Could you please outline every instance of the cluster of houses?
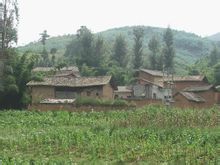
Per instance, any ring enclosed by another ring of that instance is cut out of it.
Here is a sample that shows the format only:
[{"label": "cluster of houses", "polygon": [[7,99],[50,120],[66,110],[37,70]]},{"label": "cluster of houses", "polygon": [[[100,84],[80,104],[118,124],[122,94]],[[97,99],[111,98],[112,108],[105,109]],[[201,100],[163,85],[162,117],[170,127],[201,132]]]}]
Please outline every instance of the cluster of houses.
[{"label": "cluster of houses", "polygon": [[[32,104],[54,104],[62,102],[65,103],[73,103],[76,97],[88,97],[106,99],[111,99],[120,98],[136,102],[142,100],[142,103],[148,104],[152,102],[162,104],[174,106],[182,108],[200,108],[211,107],[216,104],[220,104],[220,94],[214,85],[210,84],[205,76],[185,76],[181,77],[177,76],[166,76],[163,72],[154,70],[142,69],[136,71],[133,84],[129,86],[115,86],[110,76],[86,77],[81,77],[77,67],[67,67],[55,72],[54,75],[46,77],[41,81],[30,81],[27,85],[30,89],[32,100]],[[54,68],[35,68],[32,72],[50,72]]]}]

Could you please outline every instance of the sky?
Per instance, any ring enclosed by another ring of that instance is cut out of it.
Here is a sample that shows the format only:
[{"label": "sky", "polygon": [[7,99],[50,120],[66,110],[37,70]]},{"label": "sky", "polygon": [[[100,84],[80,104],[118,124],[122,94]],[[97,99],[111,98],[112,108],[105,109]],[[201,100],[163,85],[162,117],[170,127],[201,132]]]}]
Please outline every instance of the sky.
[{"label": "sky", "polygon": [[220,25],[219,20],[220,12],[219,8],[220,4],[220,0],[18,0],[19,4],[19,10],[20,20],[18,28],[18,45],[22,45],[39,40],[40,36],[39,34],[45,30],[46,30],[50,36],[56,36],[66,34],[75,34],[77,30],[83,25],[88,27],[94,33],[117,27],[139,25],[159,27],[165,27],[169,26],[174,29],[181,30],[194,33],[200,36],[208,36],[220,32]]}]

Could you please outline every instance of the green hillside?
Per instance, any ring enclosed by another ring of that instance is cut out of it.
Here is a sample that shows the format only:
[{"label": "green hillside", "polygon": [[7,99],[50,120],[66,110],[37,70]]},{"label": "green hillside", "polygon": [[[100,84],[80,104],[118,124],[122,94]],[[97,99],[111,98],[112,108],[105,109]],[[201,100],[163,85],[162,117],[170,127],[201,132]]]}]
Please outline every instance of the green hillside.
[{"label": "green hillside", "polygon": [[[175,57],[176,65],[176,70],[178,73],[185,74],[186,72],[185,68],[190,65],[194,63],[195,61],[208,54],[212,48],[213,42],[215,41],[210,41],[209,39],[200,37],[194,34],[181,31],[173,30],[174,38],[174,42],[176,50],[176,59]],[[98,33],[95,35],[102,35],[109,49],[111,48],[117,35],[121,34],[125,36],[129,50],[130,56],[132,53],[131,51],[133,43],[133,30],[134,26],[130,27],[126,26],[128,27],[115,28]],[[65,35],[63,36],[53,37],[47,40],[47,49],[49,50],[52,48],[57,48],[59,54],[64,54],[66,45],[72,40],[75,35]],[[159,38],[162,44],[162,37],[165,30],[164,28],[149,27],[143,26],[145,34],[144,39],[144,47],[145,45],[144,51],[145,55],[149,54],[147,47],[148,42],[151,38],[151,37],[155,35]],[[22,47],[19,47],[19,51],[23,52],[29,50],[39,52],[42,50],[42,46],[40,42],[34,42]],[[147,58],[144,59],[147,61]]]},{"label": "green hillside", "polygon": [[220,41],[220,32],[218,33],[217,33],[213,35],[206,37],[209,39],[213,41]]}]

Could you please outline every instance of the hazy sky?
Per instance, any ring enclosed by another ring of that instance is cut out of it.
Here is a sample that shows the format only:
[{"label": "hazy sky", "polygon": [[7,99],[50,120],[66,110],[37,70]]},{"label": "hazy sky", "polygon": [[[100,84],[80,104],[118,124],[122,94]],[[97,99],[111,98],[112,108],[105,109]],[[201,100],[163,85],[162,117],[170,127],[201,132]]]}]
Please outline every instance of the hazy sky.
[{"label": "hazy sky", "polygon": [[49,35],[53,36],[76,33],[76,31],[81,25],[85,25],[94,32],[97,32],[116,27],[138,25],[162,27],[167,27],[169,24],[173,29],[182,30],[195,33],[202,36],[210,35],[220,31],[220,0],[18,0],[19,4],[20,12],[19,37],[19,46],[29,42],[34,41],[39,39],[39,35],[43,30],[47,30]]}]

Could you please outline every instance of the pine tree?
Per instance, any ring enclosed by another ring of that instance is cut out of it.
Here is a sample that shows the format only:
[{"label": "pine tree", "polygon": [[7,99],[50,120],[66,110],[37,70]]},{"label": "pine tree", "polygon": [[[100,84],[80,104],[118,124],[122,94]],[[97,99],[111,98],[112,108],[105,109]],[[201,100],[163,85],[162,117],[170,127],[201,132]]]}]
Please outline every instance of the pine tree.
[{"label": "pine tree", "polygon": [[125,39],[122,35],[120,35],[116,37],[114,45],[113,50],[112,58],[115,63],[119,66],[125,68],[127,65],[127,47]]},{"label": "pine tree", "polygon": [[143,62],[142,58],[143,54],[143,42],[144,30],[142,28],[138,27],[133,29],[134,41],[134,45],[133,49],[134,55],[134,62],[133,60],[134,69],[138,69],[142,66]]},{"label": "pine tree", "polygon": [[161,60],[159,52],[160,52],[160,44],[158,40],[154,35],[150,40],[148,44],[148,47],[151,52],[150,55],[150,63],[151,69],[156,70],[160,70],[162,68],[161,65]]},{"label": "pine tree", "polygon": [[174,60],[175,52],[173,42],[173,35],[172,30],[168,27],[165,32],[163,37],[164,45],[163,51],[164,63],[164,69],[167,73],[168,74],[173,74],[174,72]]}]

